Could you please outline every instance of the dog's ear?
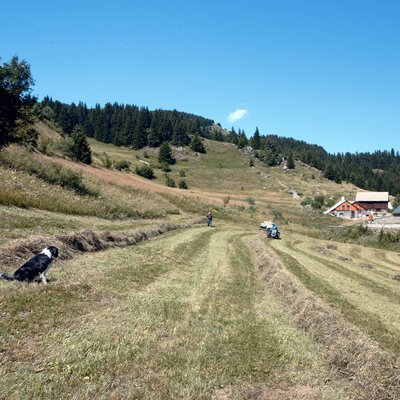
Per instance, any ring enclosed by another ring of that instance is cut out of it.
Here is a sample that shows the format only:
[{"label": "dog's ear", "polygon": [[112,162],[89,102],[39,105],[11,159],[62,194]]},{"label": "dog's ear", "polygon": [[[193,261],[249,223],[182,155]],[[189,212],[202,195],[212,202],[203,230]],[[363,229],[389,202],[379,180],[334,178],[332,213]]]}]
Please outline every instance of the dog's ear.
[{"label": "dog's ear", "polygon": [[56,258],[54,257],[58,257],[59,251],[58,253],[58,248],[54,246],[49,246],[48,249],[50,252],[52,256],[52,257]]}]

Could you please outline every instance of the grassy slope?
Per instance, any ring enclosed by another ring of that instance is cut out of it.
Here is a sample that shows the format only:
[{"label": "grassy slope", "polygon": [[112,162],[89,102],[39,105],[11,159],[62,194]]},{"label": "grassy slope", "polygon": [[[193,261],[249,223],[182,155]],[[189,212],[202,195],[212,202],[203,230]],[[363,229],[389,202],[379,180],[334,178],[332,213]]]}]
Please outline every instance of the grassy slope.
[{"label": "grassy slope", "polygon": [[[82,172],[85,183],[98,188],[104,201],[116,201],[129,210],[138,210],[144,218],[147,211],[158,211],[151,219],[104,219],[87,211],[98,209],[93,201],[80,216],[49,211],[48,205],[41,205],[36,188],[42,185],[51,203],[71,207],[76,197],[77,207],[82,207],[81,198],[68,190],[46,184],[29,175],[0,168],[1,177],[20,198],[32,199],[33,209],[0,206],[0,246],[24,237],[65,233],[89,227],[95,230],[118,231],[161,221],[157,218],[180,221],[194,214],[201,215],[212,205],[217,209],[215,229],[198,228],[171,233],[140,246],[82,255],[60,264],[49,274],[57,279],[47,286],[0,283],[0,300],[3,308],[0,330],[0,374],[6,377],[0,398],[58,398],[62,391],[74,398],[90,397],[103,398],[275,398],[339,399],[352,392],[352,382],[333,376],[321,343],[293,323],[294,318],[282,304],[274,290],[269,291],[250,250],[260,220],[281,212],[289,224],[281,226],[284,240],[265,242],[275,250],[268,257],[280,257],[288,274],[334,310],[346,321],[378,343],[380,347],[398,353],[400,321],[396,309],[400,297],[399,282],[393,279],[400,271],[397,253],[340,243],[328,242],[307,237],[308,231],[315,236],[326,228],[327,220],[317,215],[309,215],[288,193],[288,189],[294,189],[306,195],[329,194],[334,196],[354,192],[354,186],[337,185],[320,177],[316,171],[299,164],[290,172],[256,163],[256,168],[248,168],[248,157],[227,144],[205,141],[208,154],[196,156],[190,151],[174,149],[178,161],[169,174],[178,181],[181,169],[186,172],[189,192],[165,188],[160,169],[155,182],[144,181],[131,174],[100,169],[100,155],[105,151],[113,160],[126,159],[140,166],[138,158],[156,163],[157,153],[148,148],[149,160],[142,153],[90,140],[96,158],[94,168],[54,158],[58,162]],[[47,137],[56,138],[54,131],[41,128]],[[221,219],[238,221],[235,225],[222,225]],[[221,205],[228,194],[232,197],[226,208]],[[235,199],[248,208],[240,209],[233,205]],[[328,224],[339,229],[337,220],[329,220]],[[254,198],[255,207],[249,208],[248,197]],[[276,289],[285,291],[285,285],[276,282]],[[369,398],[365,391],[356,398]],[[149,186],[137,188],[143,181]],[[46,163],[51,159],[40,157]]]},{"label": "grassy slope", "polygon": [[[319,171],[299,163],[295,171],[284,171],[279,167],[268,168],[262,162],[256,162],[254,169],[249,167],[249,155],[242,153],[233,144],[205,140],[204,143],[208,154],[196,154],[187,149],[174,148],[174,153],[177,159],[177,164],[173,165],[171,175],[175,180],[179,179],[179,171],[184,170],[187,176],[185,178],[190,188],[213,192],[229,194],[243,198],[250,196],[255,196],[261,201],[267,200],[274,202],[291,202],[291,196],[287,193],[289,189],[293,189],[304,194],[304,196],[322,194],[333,196],[349,195],[354,196],[356,188],[352,185],[343,184],[339,185],[320,177]],[[139,150],[137,151],[105,144],[90,138],[91,148],[95,154],[100,155],[106,152],[112,160],[123,159],[129,161],[134,165],[142,165],[138,159],[147,161],[153,164],[157,164],[157,151],[153,149]],[[164,183],[163,174],[158,171],[158,178],[156,182]],[[95,158],[95,163],[102,164],[99,158]],[[143,157],[145,150],[150,158]]]}]

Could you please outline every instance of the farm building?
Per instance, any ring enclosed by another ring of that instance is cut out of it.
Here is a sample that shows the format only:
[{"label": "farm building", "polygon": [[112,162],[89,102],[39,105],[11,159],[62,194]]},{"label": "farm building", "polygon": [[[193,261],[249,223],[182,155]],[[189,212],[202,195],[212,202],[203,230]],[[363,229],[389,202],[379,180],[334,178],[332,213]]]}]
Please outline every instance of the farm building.
[{"label": "farm building", "polygon": [[393,215],[396,216],[400,217],[400,204],[398,207],[393,210]]},{"label": "farm building", "polygon": [[389,204],[389,192],[357,192],[356,197],[356,201],[363,207],[367,210],[376,211],[387,211]]},{"label": "farm building", "polygon": [[340,201],[328,210],[323,213],[326,214],[330,214],[340,218],[349,219],[357,218],[361,218],[367,215],[367,210],[360,204],[356,201],[352,201],[346,200],[343,196]]}]

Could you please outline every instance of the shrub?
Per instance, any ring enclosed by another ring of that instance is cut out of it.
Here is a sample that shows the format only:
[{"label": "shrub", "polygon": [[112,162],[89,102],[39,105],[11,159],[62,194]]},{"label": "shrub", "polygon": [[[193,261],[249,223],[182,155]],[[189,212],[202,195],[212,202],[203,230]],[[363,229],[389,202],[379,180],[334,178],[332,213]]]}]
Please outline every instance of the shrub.
[{"label": "shrub", "polygon": [[253,197],[249,197],[245,200],[251,205],[254,205],[255,203],[255,199]]},{"label": "shrub", "polygon": [[116,169],[120,171],[124,170],[128,170],[130,169],[130,165],[129,161],[125,160],[117,160],[114,165],[115,169]]},{"label": "shrub", "polygon": [[178,187],[181,189],[188,189],[188,186],[185,180],[180,180],[178,184]]},{"label": "shrub", "polygon": [[41,136],[38,142],[38,149],[41,153],[46,154],[50,154],[50,149],[53,143],[53,142],[50,138],[43,136]]},{"label": "shrub", "polygon": [[185,170],[180,170],[179,172],[179,176],[182,177],[186,177],[186,173]]},{"label": "shrub", "polygon": [[163,162],[165,163],[161,163],[160,167],[163,172],[170,172],[171,170],[170,166],[168,165],[170,164]]},{"label": "shrub", "polygon": [[150,166],[146,165],[141,166],[143,167],[136,166],[136,174],[148,179],[154,179],[155,177],[153,169]]},{"label": "shrub", "polygon": [[322,208],[325,202],[325,197],[323,195],[319,195],[315,197],[312,206],[314,207],[312,208],[320,209]]},{"label": "shrub", "polygon": [[308,197],[301,202],[301,205],[305,206],[308,205],[315,209],[320,209],[324,206],[325,202],[325,197],[322,195],[318,195],[313,199],[309,197]]},{"label": "shrub", "polygon": [[106,169],[111,169],[112,167],[112,162],[107,153],[105,152],[103,152],[102,157],[101,155],[100,159],[103,165]]},{"label": "shrub", "polygon": [[165,182],[166,186],[172,187],[176,187],[176,183],[175,182],[170,176],[166,175],[166,179]]}]

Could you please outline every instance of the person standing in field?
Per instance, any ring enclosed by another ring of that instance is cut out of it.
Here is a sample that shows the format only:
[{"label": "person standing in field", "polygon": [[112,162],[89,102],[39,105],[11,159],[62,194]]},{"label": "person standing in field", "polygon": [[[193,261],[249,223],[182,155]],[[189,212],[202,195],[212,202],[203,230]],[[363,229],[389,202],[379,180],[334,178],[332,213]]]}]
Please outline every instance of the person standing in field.
[{"label": "person standing in field", "polygon": [[211,210],[207,215],[207,223],[209,227],[212,227],[212,224],[213,216],[211,212]]}]

